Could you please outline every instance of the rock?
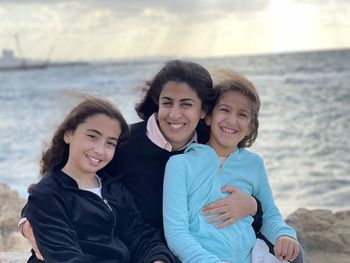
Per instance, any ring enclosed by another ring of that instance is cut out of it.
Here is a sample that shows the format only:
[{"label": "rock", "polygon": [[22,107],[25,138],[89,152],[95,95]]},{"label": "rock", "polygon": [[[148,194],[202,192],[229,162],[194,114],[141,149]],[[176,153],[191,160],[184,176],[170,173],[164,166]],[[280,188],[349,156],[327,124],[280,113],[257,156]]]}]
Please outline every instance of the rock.
[{"label": "rock", "polygon": [[304,249],[307,262],[325,262],[329,263],[336,262],[347,262],[350,255],[350,211],[343,211],[334,213],[328,210],[321,209],[311,210],[300,208],[289,216],[285,221],[297,231],[298,238]]},{"label": "rock", "polygon": [[[17,225],[20,218],[21,210],[25,202],[25,200],[19,197],[18,193],[10,189],[10,187],[5,184],[0,184],[0,201],[1,205],[0,210],[0,251],[4,252],[9,251],[29,251],[29,245],[27,241],[22,237],[18,230]],[[3,259],[0,259],[0,263],[4,261]]]},{"label": "rock", "polygon": [[0,263],[22,263],[27,262],[28,259],[30,255],[30,253],[26,253],[19,251],[11,251],[7,252],[0,252]]},{"label": "rock", "polygon": [[6,238],[5,242],[5,246],[6,250],[11,251],[26,251],[28,252],[31,248],[29,242],[17,231],[13,232]]}]

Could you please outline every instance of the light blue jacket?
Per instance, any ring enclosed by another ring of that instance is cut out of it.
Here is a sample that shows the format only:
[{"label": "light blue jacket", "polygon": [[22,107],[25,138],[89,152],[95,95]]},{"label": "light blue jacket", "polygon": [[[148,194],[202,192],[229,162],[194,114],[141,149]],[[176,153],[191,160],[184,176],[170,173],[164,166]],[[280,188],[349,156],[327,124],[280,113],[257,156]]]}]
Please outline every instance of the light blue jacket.
[{"label": "light blue jacket", "polygon": [[188,262],[192,263],[201,262],[209,263],[214,262],[250,262],[250,252],[256,241],[256,237],[252,226],[253,218],[248,216],[227,227],[219,229],[213,224],[205,223],[209,218],[202,215],[202,206],[228,196],[220,191],[223,186],[228,185],[235,186],[248,195],[254,196],[261,202],[263,214],[263,224],[261,230],[262,234],[271,242],[275,244],[277,238],[282,235],[287,235],[296,239],[296,232],[285,223],[279,211],[274,202],[262,158],[258,155],[243,149],[238,149],[227,158],[223,164],[213,148],[207,145],[197,144],[191,144],[183,154],[176,155],[170,158],[166,166],[163,197],[163,216],[165,235],[169,248],[184,263]]}]

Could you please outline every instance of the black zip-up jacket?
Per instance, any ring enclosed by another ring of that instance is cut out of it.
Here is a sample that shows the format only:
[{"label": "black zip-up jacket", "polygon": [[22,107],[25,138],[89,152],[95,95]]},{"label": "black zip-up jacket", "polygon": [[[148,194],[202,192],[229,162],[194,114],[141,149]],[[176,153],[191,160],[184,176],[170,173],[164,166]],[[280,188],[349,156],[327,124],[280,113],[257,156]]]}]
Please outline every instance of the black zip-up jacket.
[{"label": "black zip-up jacket", "polygon": [[94,262],[103,263],[152,262],[156,260],[163,260],[167,262],[175,262],[175,259],[162,240],[159,233],[149,225],[145,224],[136,207],[130,194],[116,178],[111,178],[106,174],[100,175],[102,179],[102,199],[94,193],[79,189],[77,183],[70,177],[57,169],[44,176],[38,184],[31,191],[25,211],[26,216],[33,228],[35,238],[46,263],[64,262],[69,263],[89,263]]}]

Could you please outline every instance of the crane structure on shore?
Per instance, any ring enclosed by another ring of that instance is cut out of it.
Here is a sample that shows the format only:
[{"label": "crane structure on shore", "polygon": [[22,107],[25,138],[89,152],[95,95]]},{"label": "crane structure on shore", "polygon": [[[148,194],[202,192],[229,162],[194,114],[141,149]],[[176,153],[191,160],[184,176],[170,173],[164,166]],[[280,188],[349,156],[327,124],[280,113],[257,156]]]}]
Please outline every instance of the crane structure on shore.
[{"label": "crane structure on shore", "polygon": [[14,38],[15,38],[16,50],[19,57],[18,58],[20,61],[20,65],[18,66],[22,69],[35,68],[45,68],[48,66],[49,62],[49,56],[50,56],[52,51],[52,47],[51,47],[48,55],[46,60],[44,62],[36,63],[29,63],[24,55],[19,39],[18,35],[16,34],[15,33]]}]

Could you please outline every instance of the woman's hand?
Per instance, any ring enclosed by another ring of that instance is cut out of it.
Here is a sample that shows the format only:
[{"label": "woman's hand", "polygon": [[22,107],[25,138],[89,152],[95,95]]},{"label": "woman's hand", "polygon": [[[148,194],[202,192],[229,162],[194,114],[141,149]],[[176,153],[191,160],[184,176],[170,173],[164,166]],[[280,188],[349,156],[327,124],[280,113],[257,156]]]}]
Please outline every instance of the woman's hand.
[{"label": "woman's hand", "polygon": [[299,246],[297,241],[291,237],[287,236],[280,236],[276,241],[276,243],[274,247],[274,251],[275,255],[279,260],[292,261],[298,256],[299,252]]},{"label": "woman's hand", "polygon": [[221,189],[222,192],[229,192],[230,194],[228,197],[207,205],[203,209],[203,215],[207,216],[210,215],[219,214],[219,215],[209,219],[207,222],[212,223],[223,221],[222,223],[215,225],[219,228],[225,227],[233,223],[246,216],[250,215],[254,216],[257,212],[257,202],[252,196],[248,196],[237,188],[232,186],[226,186]]},{"label": "woman's hand", "polygon": [[41,260],[45,260],[44,259],[39,250],[37,246],[33,232],[33,230],[31,224],[27,221],[26,221],[22,224],[22,228],[21,231],[22,235],[28,240],[34,251],[36,255],[37,259]]}]

